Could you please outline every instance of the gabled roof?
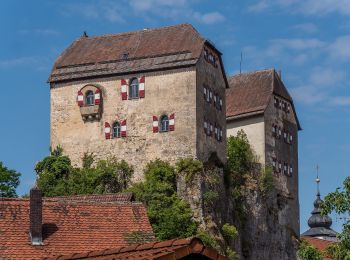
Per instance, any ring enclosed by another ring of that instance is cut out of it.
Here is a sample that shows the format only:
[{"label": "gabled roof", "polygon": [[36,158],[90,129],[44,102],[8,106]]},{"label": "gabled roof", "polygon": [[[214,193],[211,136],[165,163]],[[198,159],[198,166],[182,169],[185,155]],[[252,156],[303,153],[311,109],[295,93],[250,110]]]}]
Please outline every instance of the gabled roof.
[{"label": "gabled roof", "polygon": [[[146,29],[139,31],[90,37],[83,36],[79,38],[59,56],[55,63],[48,82],[53,82],[92,77],[155,70],[189,66],[195,65],[201,54],[204,44],[206,43],[216,50],[220,56],[220,52],[200,35],[190,24],[182,24],[178,25],[152,29]],[[127,58],[123,57],[127,54]]]},{"label": "gabled roof", "polygon": [[229,85],[229,89],[226,90],[226,116],[228,120],[238,118],[264,113],[264,112],[270,101],[272,95],[276,95],[290,102],[296,118],[299,130],[301,129],[294,106],[293,101],[288,91],[280,78],[274,69],[263,70],[239,74],[228,78]]},{"label": "gabled roof", "polygon": [[136,203],[112,201],[110,195],[107,203],[101,202],[100,197],[95,203],[90,196],[90,201],[83,202],[78,200],[46,199],[43,200],[43,246],[32,246],[29,234],[29,199],[0,199],[0,255],[6,259],[39,259],[43,257],[95,250],[100,250],[113,247],[126,246],[130,244],[141,240],[145,242],[154,241],[154,237],[152,229],[147,216],[145,207],[140,203]]},{"label": "gabled roof", "polygon": [[[172,260],[181,259],[185,257],[193,257],[185,259],[197,259],[228,260],[228,258],[219,254],[216,250],[205,247],[202,241],[197,238],[189,238],[185,239],[175,239],[166,241],[143,244],[136,244],[126,247],[122,247],[97,251],[93,251],[63,256],[59,256],[52,258],[44,258],[54,260],[85,259],[112,259],[116,260],[127,259],[132,259],[136,260],[143,259],[151,260],[149,259],[165,260],[174,259]],[[199,256],[204,256],[204,258],[199,258]]]},{"label": "gabled roof", "polygon": [[85,202],[99,202],[103,203],[112,202],[120,202],[118,203],[126,202],[126,203],[134,201],[134,198],[133,193],[129,192],[122,192],[120,193],[100,194],[79,195],[70,196],[50,197],[43,198],[44,200],[49,201],[54,201]]}]

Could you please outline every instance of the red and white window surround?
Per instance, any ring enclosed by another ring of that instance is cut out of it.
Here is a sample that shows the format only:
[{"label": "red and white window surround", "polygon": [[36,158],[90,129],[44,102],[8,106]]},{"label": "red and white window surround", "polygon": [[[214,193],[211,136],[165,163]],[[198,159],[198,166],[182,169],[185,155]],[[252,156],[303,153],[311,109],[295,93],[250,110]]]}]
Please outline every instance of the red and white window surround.
[{"label": "red and white window surround", "polygon": [[138,78],[134,77],[127,80],[128,79],[121,79],[121,96],[122,100],[134,99],[145,98],[145,76],[142,76]]}]

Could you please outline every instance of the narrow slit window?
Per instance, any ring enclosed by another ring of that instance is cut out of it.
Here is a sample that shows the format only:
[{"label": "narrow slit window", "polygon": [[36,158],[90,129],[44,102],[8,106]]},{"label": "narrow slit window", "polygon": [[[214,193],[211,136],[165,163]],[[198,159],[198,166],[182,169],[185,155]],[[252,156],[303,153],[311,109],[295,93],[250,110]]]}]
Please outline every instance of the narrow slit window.
[{"label": "narrow slit window", "polygon": [[161,118],[160,123],[160,131],[163,132],[168,132],[169,130],[169,119],[167,115],[163,115]]},{"label": "narrow slit window", "polygon": [[115,122],[113,125],[113,138],[120,138],[121,134],[121,127],[119,123],[120,122]]}]

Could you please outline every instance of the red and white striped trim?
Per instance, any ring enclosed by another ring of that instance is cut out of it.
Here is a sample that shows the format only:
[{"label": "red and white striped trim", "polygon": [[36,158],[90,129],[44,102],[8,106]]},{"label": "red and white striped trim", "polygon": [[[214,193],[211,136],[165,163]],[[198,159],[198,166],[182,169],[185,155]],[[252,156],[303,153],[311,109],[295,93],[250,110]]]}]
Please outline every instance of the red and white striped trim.
[{"label": "red and white striped trim", "polygon": [[140,98],[144,98],[145,96],[145,78],[143,75],[139,80],[139,96]]},{"label": "red and white striped trim", "polygon": [[126,120],[122,120],[124,121],[121,121],[121,137],[126,137],[126,133],[127,129],[126,124]]},{"label": "red and white striped trim", "polygon": [[170,115],[169,118],[169,131],[174,131],[175,129],[175,117],[174,113]]},{"label": "red and white striped trim", "polygon": [[105,126],[104,131],[105,135],[105,139],[110,139],[111,137],[111,127],[109,123],[107,122],[105,122]]},{"label": "red and white striped trim", "polygon": [[157,116],[153,116],[153,133],[157,133],[159,130],[159,124]]},{"label": "red and white striped trim", "polygon": [[80,107],[84,106],[84,96],[82,91],[80,90],[79,89],[77,96],[77,102]]},{"label": "red and white striped trim", "polygon": [[97,88],[94,95],[95,105],[100,105],[101,101],[101,93],[100,89]]},{"label": "red and white striped trim", "polygon": [[128,85],[126,80],[124,79],[122,79],[121,82],[121,94],[122,100],[127,100],[128,95],[127,94],[127,89]]}]

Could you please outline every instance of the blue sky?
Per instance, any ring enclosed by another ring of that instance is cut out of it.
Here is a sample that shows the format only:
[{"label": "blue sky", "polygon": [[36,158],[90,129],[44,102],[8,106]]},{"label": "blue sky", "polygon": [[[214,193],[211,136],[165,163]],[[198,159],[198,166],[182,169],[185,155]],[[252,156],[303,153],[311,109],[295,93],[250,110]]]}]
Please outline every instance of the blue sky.
[{"label": "blue sky", "polygon": [[[46,82],[54,61],[65,48],[85,31],[90,35],[96,35],[129,31],[190,22],[205,37],[213,41],[222,53],[226,71],[230,75],[239,72],[240,53],[243,52],[243,72],[273,67],[282,71],[282,77],[294,99],[303,130],[299,134],[299,167],[301,226],[301,231],[305,231],[315,195],[316,164],[320,164],[321,190],[322,195],[335,190],[349,174],[350,145],[350,92],[348,84],[350,77],[349,69],[350,61],[350,0],[247,0],[243,1],[177,0],[148,0],[54,1],[46,0],[28,1],[2,0],[0,4],[0,70],[2,101],[0,105],[2,117],[0,125],[0,159],[5,165],[22,173],[21,185],[18,190],[19,194],[26,193],[34,182],[35,176],[33,169],[36,162],[48,154],[49,144],[49,86]],[[341,223],[333,217],[333,227],[339,231]]]}]

